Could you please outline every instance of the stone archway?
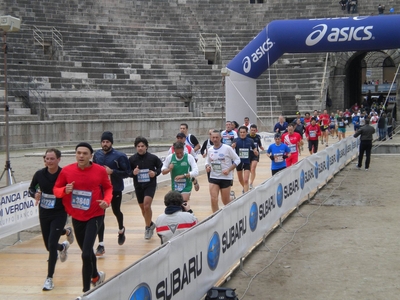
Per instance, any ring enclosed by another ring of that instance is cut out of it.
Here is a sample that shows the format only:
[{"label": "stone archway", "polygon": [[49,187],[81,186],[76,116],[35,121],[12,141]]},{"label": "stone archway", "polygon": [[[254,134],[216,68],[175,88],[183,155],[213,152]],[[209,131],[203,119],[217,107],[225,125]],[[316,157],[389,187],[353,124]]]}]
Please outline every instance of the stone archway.
[{"label": "stone archway", "polygon": [[[363,83],[363,61],[373,52],[381,52],[385,57],[390,59],[394,64],[396,68],[400,63],[400,53],[399,49],[394,49],[392,50],[366,51],[355,51],[349,52],[331,53],[331,65],[329,85],[329,91],[333,101],[333,109],[341,109],[348,108],[357,101],[360,105],[360,100],[362,100],[363,95],[361,91],[361,86]],[[380,66],[380,62],[384,63],[382,58],[382,61],[373,61],[374,66]],[[396,92],[396,97],[398,103],[399,101],[399,83]],[[399,74],[395,79],[398,84],[400,79]]]}]

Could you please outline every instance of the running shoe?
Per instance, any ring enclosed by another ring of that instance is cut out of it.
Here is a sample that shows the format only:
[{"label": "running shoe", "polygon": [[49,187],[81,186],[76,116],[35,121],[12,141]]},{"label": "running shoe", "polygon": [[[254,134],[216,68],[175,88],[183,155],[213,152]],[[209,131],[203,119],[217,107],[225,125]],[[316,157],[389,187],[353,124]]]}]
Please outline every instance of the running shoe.
[{"label": "running shoe", "polygon": [[54,288],[54,284],[52,278],[48,277],[47,277],[43,286],[43,290],[42,288],[43,291],[48,291],[53,289]]},{"label": "running shoe", "polygon": [[249,186],[250,189],[253,189],[253,185],[251,183]]},{"label": "running shoe", "polygon": [[67,251],[70,245],[68,241],[64,241],[62,244],[63,246],[63,250],[59,251],[59,255],[60,259],[61,262],[65,262],[67,260],[68,256],[68,255]]},{"label": "running shoe", "polygon": [[126,239],[125,234],[125,227],[123,227],[123,229],[122,233],[118,233],[118,243],[119,245],[123,245]]},{"label": "running shoe", "polygon": [[96,287],[103,283],[105,280],[105,272],[101,271],[100,272],[99,270],[98,275],[96,278],[92,278],[92,281],[91,282],[94,287]]},{"label": "running shoe", "polygon": [[67,242],[68,241],[70,245],[74,242],[74,236],[73,231],[71,227],[66,227],[68,228],[64,228],[68,231],[67,232],[69,231],[70,232],[66,234],[67,238]]},{"label": "running shoe", "polygon": [[154,223],[150,226],[146,226],[145,231],[145,239],[151,239],[152,236],[154,232],[155,228],[156,227]]},{"label": "running shoe", "polygon": [[105,253],[105,247],[101,245],[98,245],[97,249],[96,250],[96,256],[103,256]]}]

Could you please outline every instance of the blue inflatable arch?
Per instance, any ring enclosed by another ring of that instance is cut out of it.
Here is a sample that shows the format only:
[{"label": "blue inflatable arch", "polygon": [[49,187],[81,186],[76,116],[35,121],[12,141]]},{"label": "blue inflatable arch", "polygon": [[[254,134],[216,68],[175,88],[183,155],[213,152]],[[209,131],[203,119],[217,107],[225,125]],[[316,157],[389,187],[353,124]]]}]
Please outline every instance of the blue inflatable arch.
[{"label": "blue inflatable arch", "polygon": [[230,75],[226,83],[226,116],[228,120],[241,120],[244,115],[250,116],[251,121],[256,122],[256,84],[255,80],[285,53],[307,53],[361,51],[374,51],[400,48],[400,32],[399,28],[400,22],[400,15],[381,15],[379,16],[364,16],[316,19],[288,20],[279,20],[271,22],[232,60],[227,65]]}]

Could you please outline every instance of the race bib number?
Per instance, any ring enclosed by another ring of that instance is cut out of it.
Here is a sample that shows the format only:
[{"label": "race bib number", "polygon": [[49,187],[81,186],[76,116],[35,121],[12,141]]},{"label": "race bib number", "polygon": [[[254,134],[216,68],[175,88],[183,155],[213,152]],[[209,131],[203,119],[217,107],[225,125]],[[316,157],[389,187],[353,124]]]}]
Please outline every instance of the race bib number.
[{"label": "race bib number", "polygon": [[212,170],[217,173],[221,173],[222,172],[222,168],[221,163],[220,161],[213,161],[211,164]]},{"label": "race bib number", "polygon": [[309,135],[311,138],[315,138],[317,135],[316,136],[316,131],[311,131],[310,130]]},{"label": "race bib number", "polygon": [[41,196],[40,202],[40,206],[45,209],[53,209],[55,206],[56,201],[56,197],[54,195],[50,194],[42,193]]},{"label": "race bib number", "polygon": [[149,169],[141,169],[138,174],[137,177],[139,183],[143,183],[150,182]]},{"label": "race bib number", "polygon": [[274,162],[277,163],[283,162],[283,155],[281,154],[274,154]]},{"label": "race bib number", "polygon": [[249,149],[247,148],[239,148],[239,157],[245,159],[249,158]]},{"label": "race bib number", "polygon": [[258,148],[258,143],[256,142],[254,142],[254,145],[257,150]]},{"label": "race bib number", "polygon": [[186,178],[182,178],[184,179],[179,179],[174,181],[174,189],[179,192],[180,192],[185,189],[186,185]]},{"label": "race bib number", "polygon": [[292,145],[288,145],[291,153],[293,153],[297,152],[297,148],[296,144],[290,144]]},{"label": "race bib number", "polygon": [[88,191],[77,190],[73,190],[72,193],[72,202],[71,204],[73,208],[87,211],[90,208],[92,196],[92,192]]}]

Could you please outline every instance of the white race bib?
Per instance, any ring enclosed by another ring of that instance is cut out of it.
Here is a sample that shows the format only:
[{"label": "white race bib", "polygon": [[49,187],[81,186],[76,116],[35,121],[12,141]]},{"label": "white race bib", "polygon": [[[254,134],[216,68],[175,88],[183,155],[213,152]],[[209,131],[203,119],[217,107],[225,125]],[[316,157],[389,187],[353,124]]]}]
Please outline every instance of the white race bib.
[{"label": "white race bib", "polygon": [[239,148],[239,157],[245,159],[249,158],[249,148]]},{"label": "white race bib", "polygon": [[92,196],[92,192],[88,191],[78,190],[73,190],[72,193],[72,204],[71,202],[72,207],[78,209],[87,211],[85,210],[88,210],[90,208]]},{"label": "white race bib", "polygon": [[52,209],[55,207],[56,199],[55,195],[43,193],[42,191],[40,202],[40,206],[45,209]]},{"label": "white race bib", "polygon": [[149,169],[140,169],[138,174],[137,177],[139,183],[143,183],[150,182]]}]

